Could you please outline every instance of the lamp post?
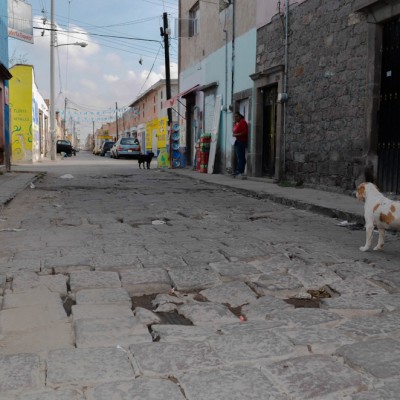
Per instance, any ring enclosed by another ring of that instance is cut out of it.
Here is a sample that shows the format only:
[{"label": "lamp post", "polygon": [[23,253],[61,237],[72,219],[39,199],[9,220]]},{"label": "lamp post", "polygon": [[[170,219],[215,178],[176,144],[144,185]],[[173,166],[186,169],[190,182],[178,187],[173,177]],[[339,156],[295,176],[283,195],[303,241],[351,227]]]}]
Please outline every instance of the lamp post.
[{"label": "lamp post", "polygon": [[55,47],[58,47],[66,45],[77,45],[81,47],[86,47],[87,43],[83,42],[79,42],[63,44],[55,45],[55,33],[56,35],[54,16],[54,0],[51,0],[51,19],[50,42],[50,143],[50,157],[53,162],[56,158],[56,123],[55,100]]}]

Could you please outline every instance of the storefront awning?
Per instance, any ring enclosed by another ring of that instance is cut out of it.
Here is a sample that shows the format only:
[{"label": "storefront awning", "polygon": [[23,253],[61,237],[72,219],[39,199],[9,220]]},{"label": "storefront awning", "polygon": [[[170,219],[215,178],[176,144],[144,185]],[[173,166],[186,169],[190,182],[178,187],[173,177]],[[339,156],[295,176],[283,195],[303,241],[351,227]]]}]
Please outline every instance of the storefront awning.
[{"label": "storefront awning", "polygon": [[162,102],[162,109],[168,108],[172,108],[175,104],[179,98],[185,97],[191,93],[196,91],[199,89],[200,85],[198,84],[174,96],[173,97]]}]

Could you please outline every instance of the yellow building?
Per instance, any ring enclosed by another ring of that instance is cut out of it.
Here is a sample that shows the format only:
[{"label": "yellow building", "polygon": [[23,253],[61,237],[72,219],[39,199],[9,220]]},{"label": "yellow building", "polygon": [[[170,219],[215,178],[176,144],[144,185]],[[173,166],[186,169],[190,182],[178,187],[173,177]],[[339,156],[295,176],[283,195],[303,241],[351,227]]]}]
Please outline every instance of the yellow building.
[{"label": "yellow building", "polygon": [[38,161],[50,151],[48,128],[48,107],[38,91],[35,81],[34,74],[34,69],[32,65],[26,65],[18,64],[10,68],[12,72],[13,78],[9,83],[10,109],[11,141],[11,159],[13,164],[34,162]]}]

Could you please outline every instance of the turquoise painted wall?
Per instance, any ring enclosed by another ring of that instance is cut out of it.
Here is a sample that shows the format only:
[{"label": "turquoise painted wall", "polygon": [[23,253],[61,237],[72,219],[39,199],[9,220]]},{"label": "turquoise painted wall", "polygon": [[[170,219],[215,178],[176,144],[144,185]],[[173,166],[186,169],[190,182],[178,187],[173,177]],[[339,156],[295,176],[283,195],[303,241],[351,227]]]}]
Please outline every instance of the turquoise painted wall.
[{"label": "turquoise painted wall", "polygon": [[[232,78],[232,43],[229,41],[227,51],[225,46],[221,48],[191,68],[186,70],[181,73],[181,80],[193,84],[185,86],[192,86],[197,83],[206,84],[214,82],[218,82],[216,94],[222,95],[222,102],[224,106],[231,106]],[[254,28],[243,35],[235,39],[235,49],[234,92],[236,93],[253,88],[254,83],[249,76],[255,72],[257,30]],[[218,150],[222,152],[221,157],[229,163],[231,148],[230,139],[232,135],[232,113],[229,111],[222,111],[220,123],[220,137]],[[226,59],[228,63],[227,74],[227,83],[226,80]],[[194,76],[200,81],[195,81]],[[227,94],[227,102],[225,98]]]},{"label": "turquoise painted wall", "polygon": [[[0,3],[0,62],[8,69],[9,66],[8,61],[8,1],[1,0]],[[9,114],[9,105],[5,103],[4,108],[4,132],[0,132],[0,135],[3,135],[4,137],[5,146],[10,147],[10,132],[9,127],[10,123]],[[8,81],[4,81],[4,86],[8,89]]]}]

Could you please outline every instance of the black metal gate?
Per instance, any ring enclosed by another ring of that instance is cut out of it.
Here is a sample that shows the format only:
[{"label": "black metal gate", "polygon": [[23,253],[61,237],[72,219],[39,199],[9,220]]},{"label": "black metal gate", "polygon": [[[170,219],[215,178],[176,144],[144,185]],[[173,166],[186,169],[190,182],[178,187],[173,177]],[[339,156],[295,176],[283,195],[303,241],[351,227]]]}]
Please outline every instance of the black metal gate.
[{"label": "black metal gate", "polygon": [[387,21],[383,27],[382,59],[381,90],[379,117],[378,145],[377,149],[378,159],[378,185],[381,190],[385,192],[389,192],[400,193],[400,89],[400,19]]},{"label": "black metal gate", "polygon": [[262,164],[262,174],[273,177],[275,173],[275,168],[276,136],[276,110],[277,88],[275,84],[274,86],[270,86],[263,89],[263,125],[262,129],[263,133],[263,141]]}]

